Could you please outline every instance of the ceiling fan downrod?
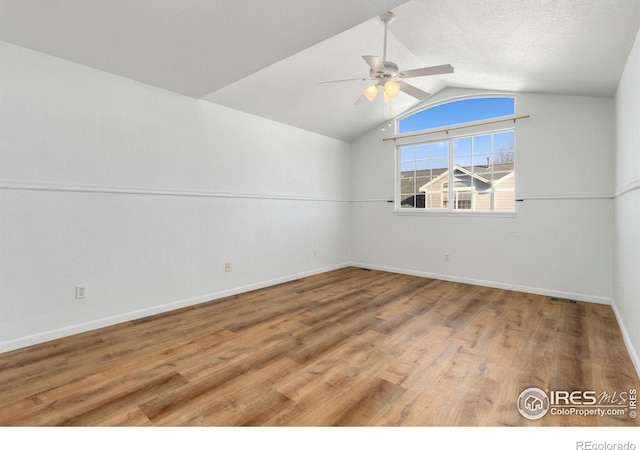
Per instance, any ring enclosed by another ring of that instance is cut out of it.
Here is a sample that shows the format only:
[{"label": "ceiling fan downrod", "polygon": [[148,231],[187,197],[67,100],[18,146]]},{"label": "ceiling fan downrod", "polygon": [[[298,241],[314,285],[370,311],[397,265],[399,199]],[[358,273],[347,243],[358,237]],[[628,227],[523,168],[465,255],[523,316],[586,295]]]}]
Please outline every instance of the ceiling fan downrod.
[{"label": "ceiling fan downrod", "polygon": [[388,24],[390,23],[395,19],[395,15],[392,11],[388,11],[380,15],[380,19],[384,24],[384,32],[383,55],[383,62],[387,61],[387,44]]}]

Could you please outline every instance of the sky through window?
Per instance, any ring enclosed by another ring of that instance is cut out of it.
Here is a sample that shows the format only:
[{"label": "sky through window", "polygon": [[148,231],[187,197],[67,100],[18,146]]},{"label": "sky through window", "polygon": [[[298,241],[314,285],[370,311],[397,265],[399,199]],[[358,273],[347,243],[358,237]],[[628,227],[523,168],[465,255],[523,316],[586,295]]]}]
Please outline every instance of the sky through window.
[{"label": "sky through window", "polygon": [[434,106],[423,110],[406,117],[398,122],[398,133],[405,133],[449,126],[457,124],[513,115],[515,111],[514,98],[510,97],[484,97],[459,100]]}]

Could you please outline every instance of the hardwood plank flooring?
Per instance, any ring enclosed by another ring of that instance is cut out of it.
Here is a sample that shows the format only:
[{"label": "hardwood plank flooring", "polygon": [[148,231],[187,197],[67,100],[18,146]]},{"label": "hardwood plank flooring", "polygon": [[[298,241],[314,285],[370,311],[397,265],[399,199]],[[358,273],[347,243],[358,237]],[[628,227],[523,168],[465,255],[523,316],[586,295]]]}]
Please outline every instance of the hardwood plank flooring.
[{"label": "hardwood plank flooring", "polygon": [[501,425],[532,426],[639,426],[640,421],[627,416],[561,416],[550,414],[535,422],[522,417],[515,406],[518,396],[525,388],[536,387],[545,390],[590,390],[612,393],[640,389],[640,384],[610,306],[557,300],[547,297],[356,268],[347,268],[14,351],[0,354],[0,426],[497,426]]}]

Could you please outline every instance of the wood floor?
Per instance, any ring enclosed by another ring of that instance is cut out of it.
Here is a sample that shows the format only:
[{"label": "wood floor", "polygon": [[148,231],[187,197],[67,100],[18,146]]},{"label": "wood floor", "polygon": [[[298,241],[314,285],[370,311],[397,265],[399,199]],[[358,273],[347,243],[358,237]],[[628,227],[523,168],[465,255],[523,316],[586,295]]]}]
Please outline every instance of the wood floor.
[{"label": "wood floor", "polygon": [[272,287],[11,352],[0,355],[0,425],[169,426],[347,426],[640,425],[640,420],[621,417],[546,416],[536,422],[522,418],[515,405],[523,388],[624,392],[640,386],[610,306],[559,301],[546,297],[355,268],[346,268]]}]

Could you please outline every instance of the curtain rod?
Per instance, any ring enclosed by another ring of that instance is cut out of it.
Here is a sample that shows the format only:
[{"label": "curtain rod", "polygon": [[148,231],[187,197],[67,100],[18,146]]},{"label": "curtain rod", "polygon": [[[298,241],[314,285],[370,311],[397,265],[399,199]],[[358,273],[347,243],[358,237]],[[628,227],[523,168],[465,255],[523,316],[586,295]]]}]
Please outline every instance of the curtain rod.
[{"label": "curtain rod", "polygon": [[516,122],[516,120],[525,119],[533,116],[528,114],[527,115],[515,116],[508,117],[501,119],[492,120],[480,122],[472,123],[474,124],[463,125],[447,128],[441,128],[434,130],[423,132],[419,132],[402,135],[396,135],[392,137],[382,139],[383,142],[392,140],[395,141],[398,139],[402,139],[425,135],[446,132],[447,134],[451,131],[473,127],[503,122],[511,121]]}]

